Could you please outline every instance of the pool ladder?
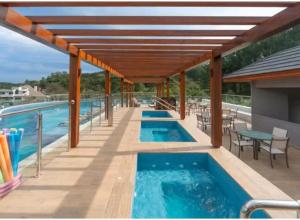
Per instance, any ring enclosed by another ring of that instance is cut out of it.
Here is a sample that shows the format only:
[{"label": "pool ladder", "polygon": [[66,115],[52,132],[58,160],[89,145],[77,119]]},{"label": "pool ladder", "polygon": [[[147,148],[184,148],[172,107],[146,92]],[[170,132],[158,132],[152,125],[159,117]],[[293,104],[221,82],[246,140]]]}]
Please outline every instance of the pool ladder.
[{"label": "pool ladder", "polygon": [[286,200],[251,200],[244,204],[240,211],[240,218],[250,218],[251,214],[255,211],[258,210],[267,209],[286,210],[293,210],[297,211],[297,218],[299,218],[300,210],[300,200],[297,201],[293,200],[288,201]]}]

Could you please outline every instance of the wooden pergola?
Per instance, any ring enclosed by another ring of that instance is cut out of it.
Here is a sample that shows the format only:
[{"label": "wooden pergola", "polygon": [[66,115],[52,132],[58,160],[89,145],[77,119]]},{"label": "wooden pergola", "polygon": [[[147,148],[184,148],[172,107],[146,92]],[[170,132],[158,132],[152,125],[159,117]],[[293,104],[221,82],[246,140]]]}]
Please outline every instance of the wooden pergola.
[{"label": "wooden pergola", "polygon": [[[105,93],[110,95],[110,74],[120,77],[122,101],[122,106],[124,90],[131,92],[133,83],[157,83],[158,95],[163,94],[165,82],[167,90],[165,94],[169,95],[169,77],[179,73],[180,85],[180,99],[181,119],[185,118],[185,71],[208,60],[210,64],[210,80],[212,127],[211,143],[215,147],[220,147],[222,143],[222,102],[221,98],[222,88],[222,56],[286,29],[300,22],[300,3],[293,1],[286,2],[278,1],[247,2],[243,1],[125,1],[107,1],[103,2],[89,1],[76,2],[72,1],[33,1],[11,2],[0,2],[0,24],[12,30],[70,55],[70,83],[69,90],[71,106],[71,146],[76,148],[79,138],[80,81],[80,60],[84,61],[105,70]],[[255,16],[149,16],[25,16],[15,11],[13,7],[125,7],[151,7],[221,7],[225,8],[232,7],[244,8],[249,7],[283,7],[282,11],[272,16],[267,17]],[[144,25],[145,29],[141,30],[123,29],[59,29],[45,28],[44,25],[70,25]],[[248,30],[191,30],[185,27],[189,25],[253,25],[254,27]],[[153,30],[147,29],[147,25],[183,25],[181,30]],[[128,100],[128,92],[125,99]],[[198,37],[197,39],[189,37]]]}]

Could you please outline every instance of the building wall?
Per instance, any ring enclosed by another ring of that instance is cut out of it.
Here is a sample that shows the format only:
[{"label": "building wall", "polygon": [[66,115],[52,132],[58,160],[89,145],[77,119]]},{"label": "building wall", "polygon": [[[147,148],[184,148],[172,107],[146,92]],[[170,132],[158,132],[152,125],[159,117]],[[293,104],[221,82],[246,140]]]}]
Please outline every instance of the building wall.
[{"label": "building wall", "polygon": [[293,145],[300,146],[300,78],[291,78],[289,79],[275,80],[259,81],[253,82],[251,86],[252,92],[252,125],[253,129],[261,130],[267,132],[272,132],[273,127],[278,127],[283,128],[288,130],[288,135],[290,138],[290,143]]}]

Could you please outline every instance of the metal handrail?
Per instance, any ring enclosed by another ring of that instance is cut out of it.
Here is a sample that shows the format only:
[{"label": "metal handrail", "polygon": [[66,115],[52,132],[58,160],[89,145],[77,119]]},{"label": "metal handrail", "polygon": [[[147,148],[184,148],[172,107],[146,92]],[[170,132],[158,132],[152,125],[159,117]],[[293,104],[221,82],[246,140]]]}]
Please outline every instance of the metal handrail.
[{"label": "metal handrail", "polygon": [[285,200],[251,200],[244,204],[240,211],[240,218],[250,218],[251,215],[254,211],[258,210],[267,209],[274,209],[278,210],[282,209],[287,210],[293,210],[297,211],[297,219],[299,216],[300,204],[300,200],[296,201],[292,200],[289,201]]},{"label": "metal handrail", "polygon": [[31,112],[40,111],[42,110],[51,108],[57,106],[68,103],[68,101],[62,101],[62,102],[55,104],[49,105],[42,107],[33,108],[24,110],[17,111],[8,113],[0,114],[0,118],[3,118],[15,115],[27,113]]},{"label": "metal handrail", "polygon": [[165,107],[169,110],[175,110],[173,109],[172,109],[168,106],[158,100],[156,100],[154,101]]},{"label": "metal handrail", "polygon": [[159,97],[155,96],[154,95],[153,99],[157,99],[160,101],[157,101],[161,104],[165,104],[164,105],[169,107],[166,107],[170,110],[172,110],[176,111],[176,107],[167,102]]}]

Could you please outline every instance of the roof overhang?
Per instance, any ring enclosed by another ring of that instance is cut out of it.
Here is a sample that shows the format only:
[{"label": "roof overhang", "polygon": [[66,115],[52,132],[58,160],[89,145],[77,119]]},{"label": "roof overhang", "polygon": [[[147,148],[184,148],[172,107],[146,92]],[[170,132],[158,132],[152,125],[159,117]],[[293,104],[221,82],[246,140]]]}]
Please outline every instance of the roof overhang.
[{"label": "roof overhang", "polygon": [[239,83],[255,81],[260,80],[268,80],[279,79],[295,77],[300,77],[300,69],[295,69],[291,70],[281,71],[268,73],[256,74],[239,76],[233,77],[235,76],[228,77],[224,77],[223,80],[226,83]]}]

